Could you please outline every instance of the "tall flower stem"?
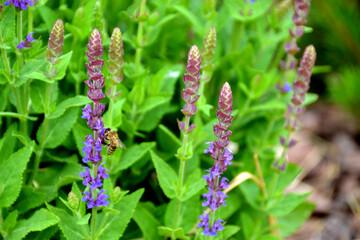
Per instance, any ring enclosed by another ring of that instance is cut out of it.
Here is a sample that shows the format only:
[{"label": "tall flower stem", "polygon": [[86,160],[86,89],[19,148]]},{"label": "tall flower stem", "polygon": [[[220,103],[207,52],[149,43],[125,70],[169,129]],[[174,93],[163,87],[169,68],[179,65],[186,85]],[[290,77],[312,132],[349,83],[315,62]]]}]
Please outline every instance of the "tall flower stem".
[{"label": "tall flower stem", "polygon": [[[141,62],[142,49],[143,33],[143,26],[144,24],[142,19],[140,19],[138,25],[137,38],[137,44],[135,56],[135,65],[136,73],[139,73]],[[140,5],[140,9],[139,14],[140,18],[144,15],[145,12],[146,0],[142,0]]]},{"label": "tall flower stem", "polygon": [[[91,222],[91,230],[92,240],[95,240],[96,238],[96,225],[97,211],[97,207],[93,207],[92,209]],[[97,164],[94,164],[93,167],[93,175],[94,179],[97,179]],[[93,189],[92,192],[92,196],[96,196],[96,189]],[[94,138],[95,142],[97,139]],[[97,135],[96,133],[95,135]]]},{"label": "tall flower stem", "polygon": [[[262,193],[265,199],[267,199],[268,195],[266,189],[265,181],[263,175],[261,168],[261,167],[258,156],[259,155],[255,154],[253,159],[255,164],[256,170],[260,184],[259,186]],[[268,215],[267,217],[269,226],[271,230],[271,232],[274,236],[281,237],[281,236],[280,232],[278,228],[275,228],[278,223],[276,218],[274,216]]]}]

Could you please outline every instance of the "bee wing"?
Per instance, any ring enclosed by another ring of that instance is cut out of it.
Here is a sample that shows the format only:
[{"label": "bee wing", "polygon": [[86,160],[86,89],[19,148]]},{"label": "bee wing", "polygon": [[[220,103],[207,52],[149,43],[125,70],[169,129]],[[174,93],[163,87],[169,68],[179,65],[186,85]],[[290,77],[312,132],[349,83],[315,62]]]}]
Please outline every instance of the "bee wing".
[{"label": "bee wing", "polygon": [[119,148],[123,148],[126,149],[126,147],[124,143],[118,138],[116,140],[118,144]]}]

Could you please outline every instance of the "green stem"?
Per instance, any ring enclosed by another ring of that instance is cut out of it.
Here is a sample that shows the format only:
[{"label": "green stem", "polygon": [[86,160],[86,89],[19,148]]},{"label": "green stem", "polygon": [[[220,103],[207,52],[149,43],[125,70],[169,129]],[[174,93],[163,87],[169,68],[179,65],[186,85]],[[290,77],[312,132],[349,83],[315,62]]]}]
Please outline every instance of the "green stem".
[{"label": "green stem", "polygon": [[[137,40],[137,44],[135,56],[135,65],[136,73],[139,73],[141,61],[142,48],[143,42],[142,44],[143,38],[143,24],[144,24],[142,20],[140,20],[138,24]],[[140,6],[140,10],[139,14],[140,18],[144,15],[145,12],[146,0],[142,0]]]},{"label": "green stem", "polygon": [[96,240],[103,231],[102,229],[105,224],[107,219],[109,215],[110,214],[106,213],[100,225],[99,230],[96,235]]},{"label": "green stem", "polygon": [[33,30],[33,8],[29,7],[27,11],[28,13],[28,31],[30,34]]},{"label": "green stem", "polygon": [[46,88],[45,102],[44,109],[44,115],[45,115],[43,123],[43,127],[40,141],[39,146],[39,151],[35,158],[34,167],[30,178],[28,183],[30,184],[35,180],[44,150],[45,139],[47,134],[49,122],[48,116],[50,112],[49,107],[50,109],[50,100],[51,86],[53,86],[49,83],[47,83]]},{"label": "green stem", "polygon": [[[97,211],[97,207],[93,207],[92,209],[91,230],[92,240],[95,240],[96,238],[96,223]],[[95,163],[93,166],[93,178],[96,179],[97,179],[97,166]],[[95,196],[96,192],[96,189],[93,189],[92,192],[92,196],[96,202]],[[95,139],[97,139],[97,136],[95,136]]]},{"label": "green stem", "polygon": [[111,92],[110,96],[109,107],[108,112],[109,110],[109,116],[108,121],[109,127],[112,127],[112,119],[114,103],[114,98],[116,91],[116,87],[118,86],[114,85],[111,85]]},{"label": "green stem", "polygon": [[[22,24],[23,22],[22,11],[19,11],[17,17],[17,40],[19,44],[22,41],[23,37],[22,30],[23,32]],[[20,71],[23,65],[23,57],[21,51],[17,54],[17,62],[18,72]]]},{"label": "green stem", "polygon": [[245,28],[245,23],[243,23],[237,20],[234,20],[232,34],[230,42],[230,46],[229,53],[233,53],[238,51],[240,45],[243,32]]},{"label": "green stem", "polygon": [[[187,131],[189,127],[190,121],[190,116],[186,116],[185,119],[184,135],[183,139],[182,148],[182,156],[180,156],[180,160],[179,175],[177,192],[176,197],[176,206],[175,215],[174,228],[178,228],[179,220],[178,220],[180,213],[180,209],[181,203],[180,199],[184,181],[187,157],[187,151],[188,135]],[[173,235],[170,239],[176,239]]]}]

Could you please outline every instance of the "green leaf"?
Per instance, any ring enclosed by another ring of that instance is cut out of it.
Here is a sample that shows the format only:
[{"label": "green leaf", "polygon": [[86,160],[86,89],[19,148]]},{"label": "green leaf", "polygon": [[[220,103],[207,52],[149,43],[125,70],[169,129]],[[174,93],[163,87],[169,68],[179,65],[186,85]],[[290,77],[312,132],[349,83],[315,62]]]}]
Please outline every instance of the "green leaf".
[{"label": "green leaf", "polygon": [[8,7],[8,10],[0,23],[0,32],[3,42],[1,43],[10,43],[15,40],[15,8],[13,7]]},{"label": "green leaf", "polygon": [[89,213],[79,219],[77,222],[78,225],[87,225],[89,222],[89,218],[90,220],[91,214]]},{"label": "green leaf", "polygon": [[126,98],[124,98],[114,103],[112,117],[112,121],[111,119],[112,124],[110,125],[109,115],[110,115],[108,110],[104,115],[104,121],[105,125],[113,129],[117,128],[121,125],[122,121],[122,107],[126,100]]},{"label": "green leaf", "polygon": [[15,137],[25,146],[29,145],[31,143],[31,139],[28,135],[23,132],[18,131],[14,131],[12,134],[13,137]]},{"label": "green leaf", "polygon": [[271,215],[278,217],[283,216],[288,214],[306,199],[310,194],[311,193],[300,194],[296,194],[290,193],[286,195],[281,199],[279,200],[274,200],[269,203],[268,211],[267,212]]},{"label": "green leaf", "polygon": [[182,194],[180,198],[181,201],[185,201],[187,200],[194,195],[204,188],[206,186],[206,182],[203,178],[201,174],[201,170],[196,168],[188,178],[185,183],[184,187],[182,190]]},{"label": "green leaf", "polygon": [[44,72],[36,71],[34,71],[32,72],[28,74],[27,73],[27,78],[32,79],[40,80],[47,83],[53,83],[54,81],[54,80],[49,78],[49,77],[44,74]]},{"label": "green leaf", "polygon": [[22,182],[22,174],[26,167],[28,161],[29,161],[32,151],[29,146],[27,146],[14,153],[6,160],[0,165],[0,207],[8,207],[15,201],[19,194]]},{"label": "green leaf", "polygon": [[[99,235],[98,239],[117,240],[122,237],[123,233],[128,225],[138,203],[145,189],[140,189],[135,192],[125,197],[120,201],[112,207],[117,210],[121,213],[117,215],[109,215],[105,224],[99,231]],[[106,214],[100,214],[98,218],[100,222],[105,215]]]},{"label": "green leaf", "polygon": [[219,233],[215,238],[214,236],[213,240],[224,240],[228,239],[235,234],[240,230],[240,228],[239,226],[229,225],[225,225],[225,227],[223,231],[219,232]]},{"label": "green leaf", "polygon": [[64,101],[59,104],[56,108],[54,112],[53,112],[47,117],[50,119],[58,118],[58,117],[62,116],[67,109],[73,107],[83,106],[90,103],[92,101],[87,97],[78,95],[74,97],[68,98]]},{"label": "green leaf", "polygon": [[73,52],[71,50],[70,52],[60,57],[60,61],[55,65],[56,73],[56,74],[53,78],[53,79],[58,80],[60,80],[64,78],[66,71],[67,67],[69,63]]},{"label": "green leaf", "polygon": [[141,104],[137,110],[137,113],[142,113],[147,112],[161,105],[170,101],[171,99],[171,97],[167,96],[156,96],[152,97],[149,97]]},{"label": "green leaf", "polygon": [[7,237],[6,239],[12,240],[24,238],[22,237],[26,236],[29,232],[37,231],[41,231],[59,222],[59,218],[50,213],[49,211],[43,208],[34,213],[31,217],[25,220],[22,220],[18,221],[15,227]]},{"label": "green leaf", "polygon": [[13,123],[13,124],[9,126],[0,141],[0,156],[1,156],[0,160],[0,164],[4,161],[9,158],[9,157],[14,151],[16,144],[16,138],[13,137],[12,134],[17,128],[17,123]]},{"label": "green leaf", "polygon": [[92,133],[92,130],[88,127],[83,126],[78,123],[76,123],[73,128],[72,131],[76,141],[76,145],[80,155],[81,157],[83,154],[82,148],[84,147],[83,141],[84,143],[85,141],[85,136],[86,136]]},{"label": "green leaf", "polygon": [[85,227],[85,231],[89,232],[89,227],[86,225],[82,227],[82,226],[77,224],[78,218],[73,216],[69,214],[64,210],[59,208],[54,207],[46,203],[48,210],[49,208],[50,212],[57,216],[57,217],[62,220],[58,223],[59,227],[66,238],[68,240],[79,240],[86,239],[85,234],[83,230],[83,227]]},{"label": "green leaf", "polygon": [[9,232],[15,227],[17,220],[18,216],[18,212],[16,209],[10,213],[6,218],[3,224],[4,229],[8,232]]},{"label": "green leaf", "polygon": [[143,234],[144,238],[144,240],[159,240],[163,239],[158,234],[157,228],[160,226],[160,222],[144,207],[140,204],[138,204],[133,215],[133,218],[141,230]]},{"label": "green leaf", "polygon": [[[177,226],[181,226],[184,232],[184,233],[189,233],[193,228],[195,226],[198,220],[198,218],[201,213],[200,213],[200,209],[202,209],[199,206],[201,206],[200,199],[198,196],[195,196],[184,202],[180,202],[180,205],[179,206],[177,206],[177,199],[173,199],[169,203],[165,212],[165,219],[164,219],[165,224],[167,227],[172,227],[175,226],[175,216],[176,216],[176,211],[178,211]],[[177,207],[179,207],[179,209],[177,210]]]},{"label": "green leaf", "polygon": [[151,157],[155,167],[160,186],[162,189],[164,193],[168,198],[172,199],[176,197],[176,193],[178,182],[178,177],[174,170],[163,160],[159,157],[152,151],[150,151]]},{"label": "green leaf", "polygon": [[306,97],[304,104],[305,106],[308,105],[309,105],[317,101],[319,97],[317,94],[313,93],[308,93],[307,92]]},{"label": "green leaf", "polygon": [[281,239],[272,235],[268,234],[269,235],[264,235],[259,238],[259,240],[281,240]]},{"label": "green leaf", "polygon": [[244,1],[230,0],[226,0],[225,3],[232,17],[239,21],[244,22],[252,21],[262,16],[263,15],[265,15],[269,8],[270,8],[273,1],[271,0],[263,0],[258,2],[256,1],[252,4],[251,5],[251,9],[249,8],[250,4]]},{"label": "green leaf", "polygon": [[184,7],[185,6],[176,5],[171,8],[173,8],[182,15],[191,23],[192,27],[196,33],[200,36],[204,36],[205,35],[205,31],[204,24],[199,20],[198,15],[196,15],[189,11],[190,10]]},{"label": "green leaf", "polygon": [[41,81],[32,81],[30,84],[30,96],[33,109],[38,113],[44,113],[44,107],[46,103],[46,87],[50,87],[50,106],[55,105],[56,103],[57,98],[59,90],[58,83],[56,82],[52,83],[51,86],[47,86],[49,84]]},{"label": "green leaf", "polygon": [[21,119],[27,119],[32,121],[36,121],[38,118],[36,117],[28,116],[17,113],[11,112],[0,112],[0,116],[11,117]]},{"label": "green leaf", "polygon": [[47,120],[45,119],[37,132],[37,141],[43,143],[44,148],[48,148],[53,149],[61,145],[62,141],[63,142],[75,123],[79,114],[79,109],[75,108],[70,108],[61,118],[49,120],[46,132],[44,132],[44,125]]},{"label": "green leaf", "polygon": [[296,208],[288,215],[283,217],[278,218],[278,222],[280,227],[281,234],[284,238],[292,234],[297,231],[300,227],[311,215],[315,207],[315,205],[311,203],[302,203]]},{"label": "green leaf", "polygon": [[44,60],[46,59],[32,59],[34,60],[27,61],[23,67],[21,69],[19,73],[19,77],[15,79],[14,87],[18,87],[22,85],[27,82],[30,78],[29,75],[36,71],[43,66],[48,63]]},{"label": "green leaf", "polygon": [[19,197],[16,202],[14,207],[19,210],[20,213],[24,213],[28,211],[41,205],[45,200],[45,194],[38,192],[32,187],[24,186],[21,190]]},{"label": "green leaf", "polygon": [[162,148],[163,149],[170,153],[176,153],[177,149],[182,145],[182,143],[178,137],[164,125],[160,124],[157,130],[157,141]]},{"label": "green leaf", "polygon": [[35,8],[39,11],[42,18],[45,23],[46,27],[49,33],[50,31],[51,33],[52,28],[54,24],[60,17],[57,13],[48,7],[44,5],[40,5]]},{"label": "green leaf", "polygon": [[112,168],[111,174],[115,174],[122,170],[126,169],[132,165],[143,157],[147,154],[149,150],[153,148],[156,144],[155,142],[144,142],[138,145],[134,145],[124,152],[119,162],[113,170]]},{"label": "green leaf", "polygon": [[159,228],[158,226],[158,234],[161,236],[172,237],[176,239],[188,240],[191,239],[184,234],[184,230],[181,228],[173,229],[169,227],[160,226]]}]

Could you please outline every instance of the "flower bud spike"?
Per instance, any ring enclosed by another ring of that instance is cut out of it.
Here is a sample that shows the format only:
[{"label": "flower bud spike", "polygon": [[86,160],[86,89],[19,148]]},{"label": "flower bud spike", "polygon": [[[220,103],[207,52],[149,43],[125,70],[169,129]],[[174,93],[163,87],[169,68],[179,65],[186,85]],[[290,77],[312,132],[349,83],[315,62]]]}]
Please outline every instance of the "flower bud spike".
[{"label": "flower bud spike", "polygon": [[[215,53],[215,51],[217,39],[216,31],[214,27],[211,27],[204,39],[203,47],[201,52],[202,62],[202,70],[208,74],[209,75],[211,75],[213,66],[213,64],[212,64]],[[210,79],[205,79],[208,80]]]},{"label": "flower bud spike", "polygon": [[124,63],[123,58],[123,54],[124,52],[123,47],[123,43],[121,30],[117,27],[113,31],[110,42],[108,58],[107,66],[110,76],[109,80],[113,85],[120,83],[123,79],[123,75],[122,71]]},{"label": "flower bud spike", "polygon": [[55,22],[55,23],[51,31],[48,42],[48,47],[46,51],[46,60],[52,64],[56,64],[59,60],[59,56],[60,57],[63,51],[64,37],[64,28],[63,21],[60,19]]}]

